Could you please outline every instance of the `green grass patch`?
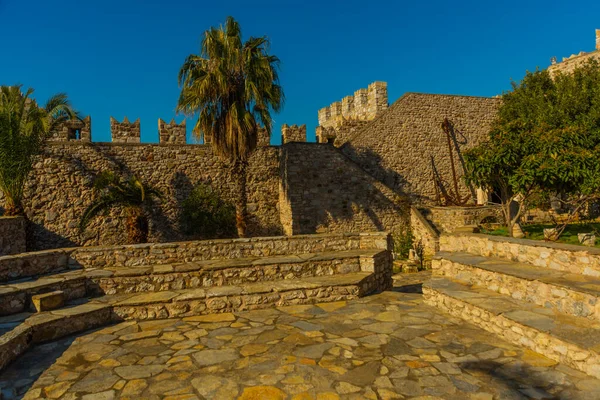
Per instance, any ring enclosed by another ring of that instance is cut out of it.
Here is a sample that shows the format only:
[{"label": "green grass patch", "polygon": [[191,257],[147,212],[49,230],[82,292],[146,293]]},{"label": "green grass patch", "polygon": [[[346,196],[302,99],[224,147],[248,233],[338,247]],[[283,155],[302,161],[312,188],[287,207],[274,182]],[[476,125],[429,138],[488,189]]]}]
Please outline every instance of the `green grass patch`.
[{"label": "green grass patch", "polygon": [[[593,223],[569,224],[560,238],[555,242],[576,245],[580,245],[577,234],[582,233],[600,232],[600,223],[597,222]],[[527,239],[538,240],[544,240],[544,236],[543,229],[554,228],[555,226],[551,224],[532,224],[530,225],[522,225],[522,228],[525,233]],[[493,230],[482,230],[482,233],[495,236],[508,236],[508,231],[507,227],[500,227]],[[595,247],[600,248],[600,236],[596,243]]]}]

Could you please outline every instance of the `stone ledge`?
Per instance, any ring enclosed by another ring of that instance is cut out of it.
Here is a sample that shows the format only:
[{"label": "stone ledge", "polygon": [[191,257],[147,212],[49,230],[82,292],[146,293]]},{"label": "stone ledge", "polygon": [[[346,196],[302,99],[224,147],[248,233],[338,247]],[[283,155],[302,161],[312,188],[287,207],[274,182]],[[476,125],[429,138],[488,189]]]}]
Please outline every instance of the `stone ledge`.
[{"label": "stone ledge", "polygon": [[527,239],[523,238],[516,238],[505,236],[486,235],[486,234],[467,232],[459,232],[461,233],[449,234],[443,234],[447,236],[470,236],[476,238],[484,239],[495,242],[508,243],[512,243],[527,246],[565,250],[575,252],[584,252],[595,255],[600,255],[600,249],[592,247],[552,242],[548,242],[540,240]]},{"label": "stone ledge", "polygon": [[560,362],[594,377],[600,378],[600,324],[594,324],[583,318],[556,315],[552,311],[520,301],[505,297],[484,289],[476,289],[442,278],[435,278],[423,285],[425,303],[436,307],[452,315],[472,323],[514,344],[526,347],[551,359]]},{"label": "stone ledge", "polygon": [[[125,299],[119,296],[113,307],[114,311],[119,318],[140,320],[147,319],[156,319],[192,316],[226,312],[250,310],[269,307],[273,305],[285,305],[308,304],[352,299],[364,296],[378,289],[378,285],[375,275],[366,273],[355,273],[332,277],[320,278],[311,278],[289,282],[279,282],[275,285],[258,284],[241,286],[186,290],[170,292],[161,292],[139,295],[135,295]],[[111,304],[110,295],[107,300]]]},{"label": "stone ledge", "polygon": [[[256,258],[217,260],[135,267],[125,267],[105,269],[74,270],[59,274],[44,276],[38,279],[19,282],[10,282],[5,285],[0,285],[0,316],[18,313],[26,310],[31,304],[31,297],[41,293],[59,290],[65,292],[65,300],[72,300],[91,295],[97,295],[140,292],[150,292],[230,285],[244,285],[250,283],[275,281],[360,272],[385,273],[391,277],[389,262],[389,253],[385,250],[376,250],[368,249],[336,252],[314,253],[300,257],[296,256],[284,256]],[[390,285],[391,279],[382,283],[382,289]]]},{"label": "stone ledge", "polygon": [[64,292],[59,290],[60,291],[56,291],[48,293],[40,294],[32,296],[31,300],[37,312],[47,311],[59,308],[63,306],[65,300],[65,296]]},{"label": "stone ledge", "polygon": [[106,305],[84,305],[66,309],[59,313],[58,311],[36,314],[30,317],[10,331],[0,337],[0,371],[30,347],[35,344],[55,339],[108,324],[114,321],[110,307]]},{"label": "stone ledge", "polygon": [[386,250],[390,247],[388,234],[384,232],[367,232],[365,233],[329,233],[323,234],[249,238],[175,242],[165,243],[150,243],[135,245],[85,247],[65,248],[39,251],[6,256],[0,256],[0,282],[45,275],[70,269],[85,268],[101,268],[109,265],[129,267],[151,264],[170,264],[176,262],[202,261],[209,259],[232,259],[236,258],[282,256],[292,254],[299,254],[366,249]]},{"label": "stone ledge", "polygon": [[516,262],[461,253],[439,253],[433,261],[436,274],[445,276],[461,283],[480,286],[497,293],[510,296],[517,300],[522,300],[548,308],[554,309],[559,312],[579,317],[584,317],[600,321],[600,279],[587,276],[571,274]]},{"label": "stone ledge", "polygon": [[447,234],[440,236],[440,250],[447,252],[463,252],[482,256],[491,257],[524,263],[553,270],[596,277],[600,277],[600,249],[590,248],[583,246],[561,244],[530,240],[469,233],[451,235]]}]

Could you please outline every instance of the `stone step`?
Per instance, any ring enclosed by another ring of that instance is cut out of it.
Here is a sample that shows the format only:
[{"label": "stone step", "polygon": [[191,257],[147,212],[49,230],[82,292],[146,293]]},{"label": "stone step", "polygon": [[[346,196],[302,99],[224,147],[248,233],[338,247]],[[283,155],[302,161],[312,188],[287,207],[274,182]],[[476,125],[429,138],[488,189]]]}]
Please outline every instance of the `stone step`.
[{"label": "stone step", "polygon": [[111,271],[110,275],[97,276],[93,279],[97,293],[112,294],[139,292],[148,292],[216,286],[238,285],[248,283],[296,279],[317,276],[326,276],[366,271],[383,269],[384,265],[389,262],[387,251],[367,249],[363,250],[355,250],[266,257],[260,257],[204,261],[148,266],[133,268],[107,268],[103,271]]},{"label": "stone step", "polygon": [[96,269],[81,269],[10,282],[0,285],[0,316],[15,314],[32,309],[32,296],[62,290],[67,301],[94,295],[164,291],[212,286],[235,285],[248,283],[340,274],[382,269],[389,260],[387,251],[366,249],[268,257],[256,257],[143,266]]},{"label": "stone step", "polygon": [[497,258],[479,256],[466,253],[439,252],[433,260],[434,274],[445,276],[459,282],[484,287],[492,291],[509,296],[515,299],[529,302],[570,315],[587,318],[600,321],[600,278],[570,273]]},{"label": "stone step", "polygon": [[75,270],[57,274],[47,275],[36,278],[31,278],[8,282],[0,285],[0,316],[4,316],[23,312],[32,309],[32,297],[41,294],[58,291],[62,291],[66,301],[77,299],[86,296],[88,290],[86,286],[90,275],[83,270]]},{"label": "stone step", "polygon": [[594,377],[600,378],[600,323],[584,318],[560,314],[550,309],[519,300],[479,287],[471,286],[442,277],[435,277],[423,285],[424,299],[426,303],[474,324],[514,344],[526,347],[555,361],[560,362]]},{"label": "stone step", "polygon": [[60,309],[31,315],[26,313],[0,318],[0,324],[8,328],[0,338],[0,370],[34,344],[57,339],[64,336],[120,321],[133,319],[137,320],[156,319],[175,317],[193,317],[219,313],[267,308],[277,306],[329,302],[354,299],[368,294],[380,288],[381,276],[373,272],[357,272],[346,274],[245,284],[236,286],[225,286],[144,293],[138,293],[107,295],[90,299],[82,304],[74,304]]},{"label": "stone step", "polygon": [[275,306],[316,303],[355,299],[375,291],[378,287],[376,274],[365,272],[358,272],[346,274],[245,284],[232,286],[218,286],[202,288],[155,292],[140,294],[121,294],[104,296],[94,301],[99,303],[106,302],[112,304],[115,314],[122,319],[146,319],[183,317],[226,312],[250,310]]},{"label": "stone step", "polygon": [[95,303],[87,303],[85,304],[68,306],[61,309],[29,315],[25,313],[9,322],[5,322],[5,327],[12,322],[12,329],[7,329],[0,337],[0,371],[6,366],[33,345],[48,341],[109,324],[115,321],[111,306],[107,304]]},{"label": "stone step", "polygon": [[600,278],[600,248],[549,242],[538,240],[523,239],[472,233],[456,233],[454,234],[444,234],[440,236],[440,251],[447,252],[463,252],[481,256],[498,258],[527,264],[552,270],[595,277]]}]

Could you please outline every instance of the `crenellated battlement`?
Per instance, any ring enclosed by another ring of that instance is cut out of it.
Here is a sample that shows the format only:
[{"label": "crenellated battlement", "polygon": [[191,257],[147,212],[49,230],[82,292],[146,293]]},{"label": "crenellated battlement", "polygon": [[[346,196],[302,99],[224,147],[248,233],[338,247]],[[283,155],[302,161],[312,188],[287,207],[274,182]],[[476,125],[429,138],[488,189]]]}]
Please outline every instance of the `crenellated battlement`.
[{"label": "crenellated battlement", "polygon": [[600,29],[595,29],[595,51],[587,52],[582,51],[577,54],[573,54],[569,57],[563,57],[561,62],[557,62],[555,57],[551,57],[551,64],[548,68],[548,72],[553,76],[558,73],[568,74],[572,72],[577,68],[582,66],[593,59],[600,61]]},{"label": "crenellated battlement", "polygon": [[340,101],[332,103],[329,107],[322,108],[318,112],[318,118],[319,126],[326,128],[334,127],[335,128],[342,126],[345,122],[349,120],[368,121],[372,120],[388,109],[387,82],[376,81],[370,84],[366,89],[362,88],[356,91],[353,96],[346,96]]},{"label": "crenellated battlement", "polygon": [[112,143],[140,143],[141,139],[141,126],[139,118],[132,123],[129,120],[125,115],[123,122],[120,122],[111,116],[110,119],[110,124]]},{"label": "crenellated battlement", "polygon": [[177,124],[173,118],[170,123],[167,123],[159,117],[158,122],[159,143],[180,144],[186,144],[186,123],[185,119],[181,124]]},{"label": "crenellated battlement", "polygon": [[291,125],[283,124],[281,128],[282,136],[281,144],[292,142],[306,142],[306,124],[300,126],[296,125]]},{"label": "crenellated battlement", "polygon": [[91,117],[87,116],[81,120],[77,119],[63,122],[51,131],[50,141],[67,141],[78,140],[87,142],[91,142]]}]

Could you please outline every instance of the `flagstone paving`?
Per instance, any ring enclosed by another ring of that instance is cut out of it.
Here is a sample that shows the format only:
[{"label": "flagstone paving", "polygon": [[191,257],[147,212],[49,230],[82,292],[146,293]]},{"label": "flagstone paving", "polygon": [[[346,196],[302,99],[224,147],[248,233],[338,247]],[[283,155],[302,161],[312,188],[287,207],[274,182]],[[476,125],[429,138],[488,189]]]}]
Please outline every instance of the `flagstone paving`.
[{"label": "flagstone paving", "polygon": [[80,336],[35,347],[0,375],[0,382],[5,400],[10,398],[93,399],[287,399],[291,400],[368,399],[463,399],[480,400],[503,399],[600,399],[600,381],[532,352],[505,342],[478,328],[423,304],[422,295],[414,290],[429,273],[421,273],[394,280],[398,289],[353,301],[300,306],[178,319],[123,323]]}]

